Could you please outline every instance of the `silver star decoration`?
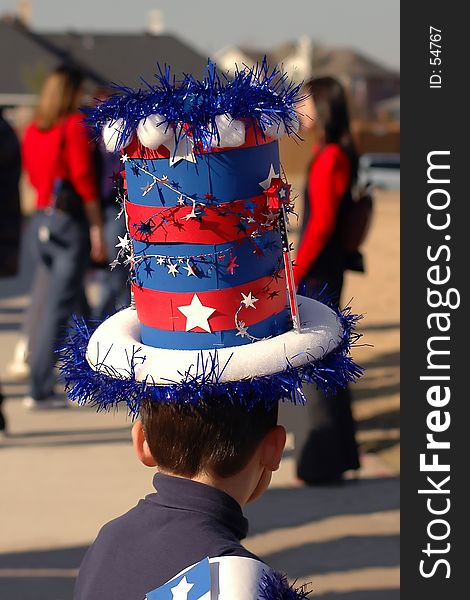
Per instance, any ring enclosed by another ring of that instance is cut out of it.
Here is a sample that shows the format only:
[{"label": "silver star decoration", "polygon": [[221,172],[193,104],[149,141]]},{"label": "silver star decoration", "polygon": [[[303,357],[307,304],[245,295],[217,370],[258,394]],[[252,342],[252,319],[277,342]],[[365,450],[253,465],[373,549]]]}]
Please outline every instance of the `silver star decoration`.
[{"label": "silver star decoration", "polygon": [[262,213],[263,216],[267,218],[267,221],[262,225],[266,226],[270,225],[275,221],[276,217],[276,215],[271,211],[267,212],[269,213]]},{"label": "silver star decoration", "polygon": [[177,264],[174,264],[170,261],[169,265],[167,265],[168,270],[168,274],[174,275],[172,276],[175,277],[176,277],[179,272],[178,273],[178,268]]},{"label": "silver star decoration", "polygon": [[237,324],[237,331],[238,329],[236,336],[239,336],[243,338],[248,336],[248,329],[243,321],[239,321]]},{"label": "silver star decoration", "polygon": [[251,307],[255,309],[256,309],[255,303],[259,301],[260,300],[253,296],[251,290],[248,295],[246,295],[242,293],[241,294],[243,298],[242,302],[246,308]]},{"label": "silver star decoration", "polygon": [[274,167],[271,163],[267,178],[259,183],[260,186],[265,190],[269,188],[271,184],[271,180],[274,178],[279,178],[279,173],[275,173]]},{"label": "silver star decoration", "polygon": [[129,160],[129,156],[125,153],[120,157],[120,161],[123,163],[127,162]]},{"label": "silver star decoration", "polygon": [[194,270],[194,268],[189,262],[189,260],[188,260],[185,267],[183,267],[186,271],[187,269],[187,276],[196,276],[196,274]]},{"label": "silver star decoration", "polygon": [[163,265],[164,263],[164,257],[160,256],[157,259],[157,265]]},{"label": "silver star decoration", "polygon": [[117,245],[116,243],[116,248],[121,248],[124,250],[128,248],[130,240],[129,239],[127,233],[126,233],[124,237],[122,237],[118,236],[119,241]]},{"label": "silver star decoration", "polygon": [[197,218],[197,216],[195,212],[195,208],[193,205],[192,211],[187,215],[183,217],[182,216],[182,220],[184,220],[188,221],[188,220],[193,218]]},{"label": "silver star decoration", "polygon": [[109,265],[111,270],[114,270],[120,263],[120,261],[116,259],[114,259]]},{"label": "silver star decoration", "polygon": [[185,204],[185,200],[183,196],[181,195],[180,195],[177,201],[178,206],[179,205],[183,205]]},{"label": "silver star decoration", "polygon": [[152,182],[141,188],[142,192],[143,192],[142,195],[143,196],[147,195],[153,188],[155,184],[155,181]]},{"label": "silver star decoration", "polygon": [[120,219],[124,212],[124,202],[120,203],[120,209],[115,219],[117,221],[119,219]]}]

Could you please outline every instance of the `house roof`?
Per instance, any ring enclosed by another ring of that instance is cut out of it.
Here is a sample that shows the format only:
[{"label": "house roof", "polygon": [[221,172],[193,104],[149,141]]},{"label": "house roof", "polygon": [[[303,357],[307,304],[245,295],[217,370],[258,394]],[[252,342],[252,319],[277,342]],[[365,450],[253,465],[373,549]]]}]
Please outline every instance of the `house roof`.
[{"label": "house roof", "polygon": [[322,76],[327,75],[335,77],[349,76],[350,77],[385,77],[398,76],[397,72],[379,63],[365,55],[351,48],[335,48],[317,47],[313,59],[313,69],[315,76]]},{"label": "house roof", "polygon": [[171,34],[153,35],[146,33],[138,34],[116,33],[110,34],[68,32],[64,34],[60,33],[44,33],[44,37],[58,47],[62,48],[76,58],[80,63],[92,66],[95,71],[109,81],[137,88],[141,84],[140,77],[151,81],[159,63],[162,67],[166,64],[171,65],[173,73],[177,75],[190,72],[197,76],[202,74],[207,63],[207,59],[181,40]]},{"label": "house roof", "polygon": [[0,20],[0,95],[29,95],[37,93],[40,82],[48,71],[56,65],[59,59],[50,52],[38,45],[36,41],[23,33],[21,29],[7,22]]},{"label": "house roof", "polygon": [[133,87],[140,87],[140,76],[151,82],[158,63],[171,65],[173,73],[177,76],[188,71],[198,76],[202,75],[208,59],[173,35],[127,34],[111,33],[44,33],[38,34],[29,30],[16,21],[0,20],[0,102],[9,97],[29,96],[37,94],[44,78],[51,69],[66,60],[71,60],[86,71],[90,79],[100,83],[113,82]]},{"label": "house roof", "polygon": [[[353,48],[328,47],[313,43],[312,60],[312,65],[315,76],[327,75],[340,77],[345,75],[374,77],[385,76],[398,76],[398,73]],[[220,51],[220,55],[237,52],[241,53],[254,64],[262,61],[265,54],[270,65],[280,64],[291,55],[295,54],[298,49],[298,43],[293,41],[278,46],[268,51],[257,49],[247,46],[229,46]]]}]

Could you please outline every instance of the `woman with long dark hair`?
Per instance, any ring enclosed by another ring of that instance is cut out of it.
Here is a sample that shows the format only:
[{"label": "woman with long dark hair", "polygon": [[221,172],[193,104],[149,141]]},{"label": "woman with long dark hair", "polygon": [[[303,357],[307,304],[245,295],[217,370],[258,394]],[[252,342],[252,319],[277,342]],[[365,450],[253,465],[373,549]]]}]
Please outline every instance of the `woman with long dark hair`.
[{"label": "woman with long dark hair", "polygon": [[[305,194],[303,229],[294,272],[297,282],[312,293],[322,293],[335,305],[339,307],[346,264],[346,254],[341,243],[341,231],[345,215],[352,200],[352,190],[357,176],[358,158],[350,132],[349,117],[345,91],[338,81],[330,77],[312,79],[306,86],[308,96],[298,112],[304,129],[314,129],[317,141],[314,147],[313,157],[308,170],[308,179]],[[355,429],[351,409],[351,395],[347,389],[333,397],[326,398],[311,386],[306,386],[306,392],[309,397],[312,427],[298,460],[298,477],[309,484],[339,481],[345,471],[359,468],[358,450],[355,439]]]},{"label": "woman with long dark hair", "polygon": [[31,408],[39,408],[55,405],[54,390],[55,378],[56,346],[83,290],[83,280],[90,256],[99,263],[106,259],[102,222],[93,162],[92,148],[79,112],[82,96],[83,74],[74,67],[60,66],[50,74],[43,87],[34,119],[25,132],[23,143],[23,165],[36,192],[36,213],[33,218],[33,229],[39,260],[39,268],[46,272],[48,287],[40,321],[37,325],[36,340],[30,361],[31,375],[31,395],[25,399],[25,405]]}]

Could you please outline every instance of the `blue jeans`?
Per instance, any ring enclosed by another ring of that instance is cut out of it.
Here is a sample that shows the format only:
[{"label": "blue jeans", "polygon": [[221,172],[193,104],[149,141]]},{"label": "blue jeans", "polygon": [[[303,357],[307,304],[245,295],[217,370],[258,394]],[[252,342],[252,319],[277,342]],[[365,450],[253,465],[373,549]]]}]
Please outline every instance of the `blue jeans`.
[{"label": "blue jeans", "polygon": [[[64,213],[56,211],[51,222],[44,213],[39,213],[34,216],[32,231],[36,239],[39,258],[39,269],[44,270],[49,284],[45,296],[41,319],[37,325],[36,344],[30,360],[31,374],[31,396],[37,400],[45,399],[53,393],[55,378],[54,368],[57,358],[56,350],[65,333],[65,329],[70,317],[75,309],[77,298],[83,291],[83,280],[89,261],[90,247],[88,225],[85,221],[79,221]],[[50,233],[48,240],[44,234],[46,226]],[[42,242],[39,236],[42,230]]]},{"label": "blue jeans", "polygon": [[[98,304],[96,308],[96,319],[101,320],[113,314],[121,308],[129,306],[130,300],[130,291],[128,282],[129,270],[127,266],[119,265],[112,270],[108,267],[97,270],[96,279],[99,285],[99,297]],[[124,237],[126,230],[124,216],[116,220],[119,209],[118,204],[114,203],[104,207],[102,211],[104,235],[109,262],[110,262],[117,256],[117,250],[116,245],[118,236]]]}]

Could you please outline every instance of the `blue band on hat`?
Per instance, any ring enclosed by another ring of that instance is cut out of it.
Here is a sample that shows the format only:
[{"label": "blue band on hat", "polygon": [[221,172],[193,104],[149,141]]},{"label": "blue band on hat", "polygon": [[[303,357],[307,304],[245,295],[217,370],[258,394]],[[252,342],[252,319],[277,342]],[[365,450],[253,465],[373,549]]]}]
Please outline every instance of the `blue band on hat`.
[{"label": "blue band on hat", "polygon": [[208,203],[205,194],[212,194],[212,202],[220,203],[250,198],[262,194],[263,188],[258,184],[267,178],[272,164],[275,172],[279,173],[280,166],[278,141],[262,145],[214,153],[196,155],[196,163],[183,160],[171,167],[168,159],[129,159],[125,164],[127,186],[129,199],[132,203],[148,206],[176,206],[179,194],[169,189],[164,185],[156,185],[144,195],[144,188],[153,182],[153,178],[136,168],[143,165],[147,171],[160,178],[166,175],[169,184],[176,183],[179,191],[189,196],[196,194],[198,202]]},{"label": "blue band on hat", "polygon": [[[174,331],[168,331],[154,328],[141,324],[141,336],[143,344],[161,348],[186,350],[213,349],[224,347],[247,345],[253,342],[247,337],[237,336],[237,329],[214,332],[214,333]],[[248,328],[248,332],[252,337],[261,338],[280,335],[292,329],[292,323],[289,311],[286,309]]]},{"label": "blue band on hat", "polygon": [[[167,261],[160,265],[157,258],[153,257],[136,263],[135,271],[137,284],[144,288],[161,291],[178,292],[192,291],[197,292],[229,288],[233,287],[271,275],[282,267],[281,256],[281,242],[279,230],[267,231],[256,239],[257,246],[263,252],[262,256],[255,256],[254,251],[256,247],[249,237],[240,241],[240,245],[229,243],[217,245],[187,244],[154,244],[133,240],[134,253],[136,257],[151,255],[159,255],[173,258],[171,262],[178,265],[178,275],[174,278],[168,271]],[[186,257],[180,263],[177,259],[181,257],[196,256],[188,262],[195,268],[197,276],[188,276]],[[226,271],[230,255],[230,249],[239,267],[234,268],[233,275]],[[197,257],[210,253],[215,254],[204,259]]]}]

